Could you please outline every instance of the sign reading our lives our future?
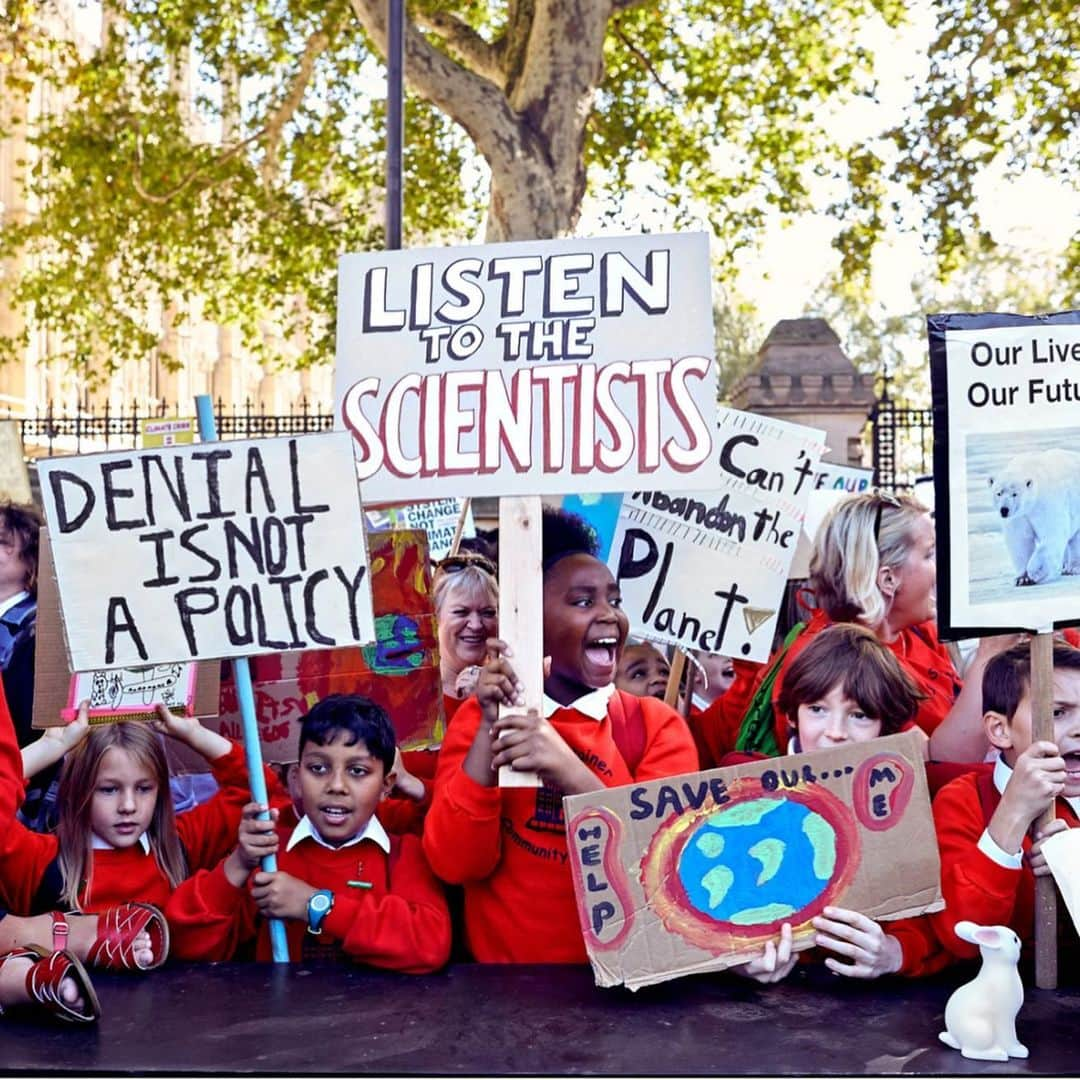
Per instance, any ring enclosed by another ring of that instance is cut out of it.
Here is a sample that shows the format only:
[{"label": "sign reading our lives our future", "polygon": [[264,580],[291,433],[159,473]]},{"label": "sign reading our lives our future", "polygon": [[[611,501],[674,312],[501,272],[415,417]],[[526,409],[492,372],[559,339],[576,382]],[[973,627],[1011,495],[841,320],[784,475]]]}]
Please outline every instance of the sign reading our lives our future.
[{"label": "sign reading our lives our future", "polygon": [[564,800],[569,856],[583,935],[598,986],[626,985],[630,990],[693,973],[727,968],[760,955],[766,941],[777,939],[785,921],[791,924],[795,951],[811,948],[816,937],[812,919],[830,904],[856,910],[877,921],[941,910],[940,867],[919,736],[909,732],[836,748],[569,796]]},{"label": "sign reading our lives our future", "polygon": [[1037,316],[945,314],[928,317],[934,420],[934,468],[938,555],[938,621],[943,637],[955,638],[1012,629],[1044,630],[1080,622],[1080,311]]},{"label": "sign reading our lives our future", "polygon": [[624,495],[608,561],[618,582],[633,633],[682,647],[764,661],[770,653],[781,599],[801,533],[808,497],[813,489],[825,438],[820,431],[729,409],[718,410],[716,471],[708,474],[713,483],[708,491],[636,490]]},{"label": "sign reading our lives our future", "polygon": [[358,474],[368,503],[436,500],[448,495],[537,495],[687,486],[712,457],[716,391],[708,240],[706,234],[688,234],[554,240],[483,246],[347,254],[340,259],[335,394],[336,419],[355,439]]},{"label": "sign reading our lives our future", "polygon": [[72,672],[370,643],[375,637],[363,521],[350,437],[344,431],[295,437],[171,447],[43,460],[39,466]]}]

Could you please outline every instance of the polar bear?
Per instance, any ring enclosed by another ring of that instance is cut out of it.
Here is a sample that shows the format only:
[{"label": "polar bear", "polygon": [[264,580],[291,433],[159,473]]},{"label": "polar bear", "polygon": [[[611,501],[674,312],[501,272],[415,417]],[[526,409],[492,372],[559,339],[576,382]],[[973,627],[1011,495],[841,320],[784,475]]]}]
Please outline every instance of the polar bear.
[{"label": "polar bear", "polygon": [[1080,574],[1080,453],[1053,449],[1018,454],[1011,459],[1002,471],[988,478],[994,508],[1001,520],[1006,544],[1017,572],[1016,585],[1029,585],[1052,581],[1060,575]]}]

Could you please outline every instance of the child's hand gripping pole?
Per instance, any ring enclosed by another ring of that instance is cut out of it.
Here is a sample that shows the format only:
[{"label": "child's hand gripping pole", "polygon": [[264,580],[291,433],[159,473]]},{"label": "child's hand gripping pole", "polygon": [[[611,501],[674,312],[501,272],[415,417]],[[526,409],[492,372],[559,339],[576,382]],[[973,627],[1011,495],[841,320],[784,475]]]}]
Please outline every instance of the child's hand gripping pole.
[{"label": "child's hand gripping pole", "polygon": [[[243,739],[251,799],[259,805],[269,805],[248,658],[242,657],[231,661],[233,677],[241,712]],[[197,395],[195,401],[201,441],[208,442],[217,441],[216,424],[210,395]],[[268,921],[273,962],[289,962],[289,956],[284,922],[275,918]],[[261,870],[272,873],[277,871],[276,855],[263,857]],[[270,820],[269,810],[259,814],[260,819]]]}]

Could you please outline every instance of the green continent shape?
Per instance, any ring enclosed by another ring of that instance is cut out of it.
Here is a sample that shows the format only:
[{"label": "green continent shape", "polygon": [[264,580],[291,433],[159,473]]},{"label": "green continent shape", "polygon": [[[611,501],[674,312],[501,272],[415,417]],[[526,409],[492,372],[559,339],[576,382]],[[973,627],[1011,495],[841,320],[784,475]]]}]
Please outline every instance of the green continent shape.
[{"label": "green continent shape", "polygon": [[793,914],[795,909],[789,905],[778,903],[773,903],[761,907],[745,909],[731,916],[730,922],[739,925],[756,925],[768,923],[785,918]]},{"label": "green continent shape", "polygon": [[826,882],[832,877],[836,863],[836,839],[835,832],[825,819],[816,813],[809,813],[804,819],[801,827],[809,842],[813,851],[813,871],[816,878]]},{"label": "green continent shape", "polygon": [[766,799],[757,799],[724,808],[709,818],[710,827],[717,828],[736,827],[756,825],[769,813],[775,810],[783,804],[782,800]]},{"label": "green continent shape", "polygon": [[762,864],[762,870],[756,881],[757,886],[761,886],[775,875],[783,860],[786,848],[784,841],[775,837],[761,840],[748,849],[748,854]]},{"label": "green continent shape", "polygon": [[714,909],[720,905],[734,881],[734,875],[730,868],[723,865],[713,867],[702,878],[702,886],[709,892],[709,909]]},{"label": "green continent shape", "polygon": [[712,831],[707,831],[698,837],[695,843],[696,847],[708,858],[714,858],[719,856],[723,851],[725,844],[725,840],[722,834]]}]

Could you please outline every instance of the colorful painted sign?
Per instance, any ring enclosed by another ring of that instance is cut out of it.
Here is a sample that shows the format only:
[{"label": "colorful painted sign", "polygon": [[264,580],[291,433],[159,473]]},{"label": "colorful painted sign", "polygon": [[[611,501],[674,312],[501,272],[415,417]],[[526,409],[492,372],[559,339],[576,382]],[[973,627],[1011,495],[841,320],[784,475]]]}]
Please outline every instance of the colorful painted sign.
[{"label": "colorful painted sign", "polygon": [[717,486],[708,491],[632,490],[623,499],[608,562],[619,583],[632,632],[653,640],[756,661],[766,661],[771,650],[777,614],[800,532],[813,477],[824,442],[820,431],[730,409],[719,410]]},{"label": "colorful painted sign", "polygon": [[40,461],[41,489],[51,536],[72,671],[95,670],[361,644],[375,639],[359,494],[353,465],[352,442],[344,432],[56,458]]},{"label": "colorful painted sign", "polygon": [[708,237],[700,234],[561,239],[493,245],[346,254],[339,262],[335,411],[338,422],[353,435],[366,503],[443,498],[448,489],[462,496],[560,494],[567,491],[621,491],[633,486],[693,487],[693,474],[711,459],[716,389]]},{"label": "colorful painted sign", "polygon": [[585,941],[598,986],[625,985],[632,989],[692,973],[726,968],[759,955],[766,941],[777,937],[784,922],[791,923],[796,951],[813,946],[813,920],[830,903],[856,910],[880,921],[942,908],[937,847],[919,739],[911,732],[832,750],[779,758],[567,797],[564,801],[570,859]]},{"label": "colorful painted sign", "polygon": [[1035,316],[947,314],[928,317],[934,424],[934,471],[938,566],[937,585],[939,630],[944,638],[975,636],[1011,629],[1041,630],[1080,623],[1080,450],[1080,311]]},{"label": "colorful painted sign", "polygon": [[[440,744],[444,728],[441,683],[426,536],[422,531],[396,531],[375,533],[368,537],[368,558],[371,567],[376,639],[372,646],[317,651],[289,652],[249,660],[263,756],[267,762],[296,761],[300,718],[318,701],[332,693],[362,693],[387,709],[402,749],[422,749]],[[241,738],[240,710],[231,674],[226,671],[221,684],[220,716],[206,724],[232,738]]]}]

